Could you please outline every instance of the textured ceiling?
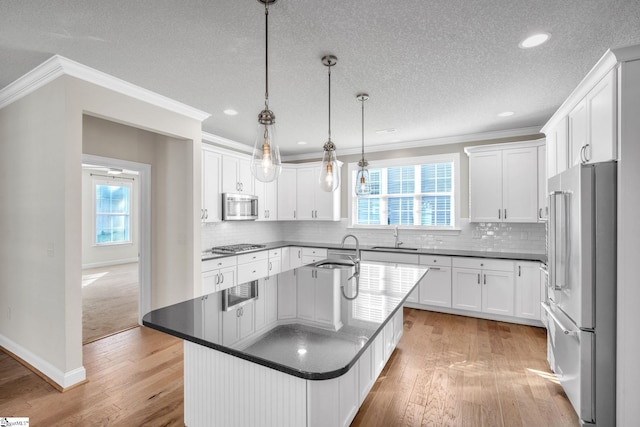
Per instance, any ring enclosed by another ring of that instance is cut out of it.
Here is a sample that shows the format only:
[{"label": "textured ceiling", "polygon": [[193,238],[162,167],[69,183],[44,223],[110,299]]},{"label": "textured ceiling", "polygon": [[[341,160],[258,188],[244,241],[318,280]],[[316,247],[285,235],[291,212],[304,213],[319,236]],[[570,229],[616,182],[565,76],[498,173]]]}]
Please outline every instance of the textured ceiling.
[{"label": "textured ceiling", "polygon": [[[455,0],[280,0],[270,9],[269,48],[270,106],[277,116],[277,136],[283,154],[319,152],[327,137],[327,71],[319,59],[329,52],[339,57],[332,73],[332,137],[339,150],[359,147],[361,139],[360,105],[355,97],[358,92],[367,91],[365,139],[367,145],[389,144],[543,125],[607,49],[640,43],[640,2],[636,0],[495,0],[489,1]],[[57,53],[63,56],[212,114],[203,124],[203,130],[251,146],[256,135],[257,115],[264,105],[264,7],[255,0],[118,0],[82,0],[50,1],[0,0],[0,89]],[[525,51],[517,44],[530,33],[546,30],[553,36],[545,45]],[[222,114],[227,107],[240,111],[236,117]],[[501,118],[496,115],[505,110],[515,111],[512,117]],[[396,128],[395,134],[376,134],[376,130]]]}]

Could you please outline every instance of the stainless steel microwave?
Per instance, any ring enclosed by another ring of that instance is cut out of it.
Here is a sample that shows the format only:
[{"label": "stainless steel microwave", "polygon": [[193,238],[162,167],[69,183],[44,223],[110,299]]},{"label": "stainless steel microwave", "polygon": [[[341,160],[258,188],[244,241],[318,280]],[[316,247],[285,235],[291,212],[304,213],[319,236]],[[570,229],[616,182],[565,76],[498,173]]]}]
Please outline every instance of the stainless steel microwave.
[{"label": "stainless steel microwave", "polygon": [[222,305],[224,311],[230,311],[241,307],[250,301],[258,298],[258,280],[245,283],[226,289],[222,291]]},{"label": "stainless steel microwave", "polygon": [[258,217],[258,197],[253,195],[226,193],[222,193],[222,219],[226,221],[235,220],[256,220]]}]

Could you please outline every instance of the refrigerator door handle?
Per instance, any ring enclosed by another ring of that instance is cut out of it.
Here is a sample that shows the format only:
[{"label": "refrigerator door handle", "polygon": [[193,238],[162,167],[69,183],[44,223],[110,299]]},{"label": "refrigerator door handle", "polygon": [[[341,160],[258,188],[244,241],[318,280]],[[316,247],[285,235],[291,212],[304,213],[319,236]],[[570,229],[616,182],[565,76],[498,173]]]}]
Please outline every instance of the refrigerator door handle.
[{"label": "refrigerator door handle", "polygon": [[575,336],[579,333],[578,332],[565,327],[554,313],[549,304],[543,302],[541,305],[548,315],[555,323],[558,327],[563,333],[564,334],[570,336]]},{"label": "refrigerator door handle", "polygon": [[[554,191],[549,194],[550,217],[549,230],[550,237],[549,240],[549,258],[550,264],[549,275],[550,283],[554,290],[562,290],[564,282],[566,282],[567,267],[566,262],[569,256],[568,249],[570,244],[569,239],[569,226],[570,216],[567,211],[568,207],[567,199],[570,193],[565,191]],[[558,259],[563,260],[562,271],[558,272],[559,263]],[[558,212],[557,199],[561,196],[560,212]],[[557,281],[560,275],[561,282]]]}]

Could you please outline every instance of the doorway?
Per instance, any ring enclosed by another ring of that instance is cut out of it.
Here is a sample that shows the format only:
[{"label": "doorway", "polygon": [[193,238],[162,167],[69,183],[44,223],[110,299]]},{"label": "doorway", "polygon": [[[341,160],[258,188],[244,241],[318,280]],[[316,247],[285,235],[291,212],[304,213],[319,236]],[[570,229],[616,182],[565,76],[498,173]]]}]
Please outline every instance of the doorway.
[{"label": "doorway", "polygon": [[[83,304],[83,344],[138,326],[141,322],[142,315],[150,310],[150,165],[117,159],[83,154],[83,246],[82,294]],[[110,206],[126,206],[125,196],[129,190],[129,212],[124,214]],[[129,222],[127,227],[121,226],[124,216]],[[100,196],[100,191],[115,195]]]}]

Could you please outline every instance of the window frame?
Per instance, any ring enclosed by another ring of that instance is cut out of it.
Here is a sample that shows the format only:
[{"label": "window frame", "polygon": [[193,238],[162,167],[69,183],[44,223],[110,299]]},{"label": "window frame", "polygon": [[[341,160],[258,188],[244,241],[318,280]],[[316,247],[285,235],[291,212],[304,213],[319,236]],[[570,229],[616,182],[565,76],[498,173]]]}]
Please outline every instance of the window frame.
[{"label": "window frame", "polygon": [[[460,201],[461,186],[460,173],[460,153],[446,153],[448,154],[431,155],[415,157],[407,157],[391,159],[369,161],[368,169],[414,166],[429,164],[450,162],[453,164],[452,183],[452,207],[451,218],[452,222],[451,226],[407,225],[398,225],[399,228],[406,229],[441,231],[460,231],[460,210],[461,206]],[[359,167],[356,161],[348,164],[348,228],[371,229],[387,229],[394,228],[396,225],[380,224],[356,224],[357,218],[357,204],[358,198],[355,193],[355,177]],[[381,181],[381,185],[386,185],[386,173]],[[410,193],[412,197],[422,197],[415,195],[419,193]],[[417,214],[414,208],[414,215],[419,215],[419,210]]]},{"label": "window frame", "polygon": [[[92,182],[92,205],[93,233],[92,242],[94,247],[107,247],[133,244],[133,223],[132,219],[133,215],[133,202],[134,198],[133,189],[133,184],[130,182],[124,182],[117,179],[102,178],[100,177],[94,176]],[[129,238],[127,241],[109,242],[105,242],[101,243],[97,242],[97,228],[98,230],[97,219],[98,215],[97,208],[97,202],[96,198],[98,185],[106,185],[123,187],[127,187],[129,190],[129,205],[128,220]]]}]

